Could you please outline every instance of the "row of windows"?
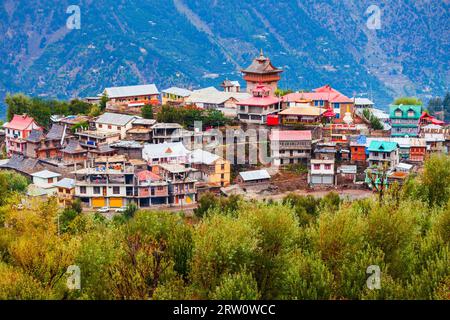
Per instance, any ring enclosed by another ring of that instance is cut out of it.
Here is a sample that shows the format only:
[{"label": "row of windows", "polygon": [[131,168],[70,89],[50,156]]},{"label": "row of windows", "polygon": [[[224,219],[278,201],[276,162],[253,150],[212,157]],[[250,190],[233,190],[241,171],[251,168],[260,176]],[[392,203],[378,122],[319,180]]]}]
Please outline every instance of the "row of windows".
[{"label": "row of windows", "polygon": [[[314,164],[313,166],[314,170],[319,170],[321,169],[321,165],[319,164]],[[331,170],[331,164],[324,164],[324,169],[327,170]]]},{"label": "row of windows", "polygon": [[[108,125],[107,127],[108,129],[112,129],[112,125]],[[103,128],[103,125],[101,124],[98,125],[99,128]],[[121,129],[122,128],[118,126],[116,127],[120,132]]]}]

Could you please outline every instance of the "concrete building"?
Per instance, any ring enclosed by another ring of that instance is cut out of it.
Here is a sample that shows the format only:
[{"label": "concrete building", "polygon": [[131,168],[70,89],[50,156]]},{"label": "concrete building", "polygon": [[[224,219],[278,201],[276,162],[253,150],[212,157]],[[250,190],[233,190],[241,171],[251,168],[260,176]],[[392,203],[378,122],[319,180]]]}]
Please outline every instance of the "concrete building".
[{"label": "concrete building", "polygon": [[313,186],[331,186],[335,184],[335,159],[311,159],[309,177],[309,183]]},{"label": "concrete building", "polygon": [[137,119],[137,117],[123,114],[112,113],[106,112],[101,115],[95,122],[96,128],[97,131],[111,133],[120,133],[120,138],[125,139],[128,130],[132,128],[133,121]]},{"label": "concrete building", "polygon": [[273,166],[281,166],[291,164],[296,164],[301,163],[306,165],[311,157],[312,139],[311,131],[293,130],[272,130],[270,135],[271,155],[271,161]]},{"label": "concrete building", "polygon": [[369,154],[369,167],[382,167],[386,166],[387,170],[394,170],[397,165],[400,161],[399,160],[399,146],[397,142],[393,142],[381,141],[373,140],[370,144],[368,148]]}]

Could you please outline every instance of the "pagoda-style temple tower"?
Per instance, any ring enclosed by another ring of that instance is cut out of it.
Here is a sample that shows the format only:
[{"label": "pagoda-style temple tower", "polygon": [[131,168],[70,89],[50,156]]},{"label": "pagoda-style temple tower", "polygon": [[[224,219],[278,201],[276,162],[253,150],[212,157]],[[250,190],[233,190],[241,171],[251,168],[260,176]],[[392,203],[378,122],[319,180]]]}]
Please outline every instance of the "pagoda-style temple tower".
[{"label": "pagoda-style temple tower", "polygon": [[264,56],[262,50],[259,57],[255,58],[250,66],[245,69],[241,70],[244,76],[243,77],[247,85],[246,90],[248,93],[252,93],[254,88],[259,85],[263,85],[269,87],[272,95],[273,95],[278,87],[278,82],[280,79],[280,73],[283,71],[273,66],[269,58]]}]

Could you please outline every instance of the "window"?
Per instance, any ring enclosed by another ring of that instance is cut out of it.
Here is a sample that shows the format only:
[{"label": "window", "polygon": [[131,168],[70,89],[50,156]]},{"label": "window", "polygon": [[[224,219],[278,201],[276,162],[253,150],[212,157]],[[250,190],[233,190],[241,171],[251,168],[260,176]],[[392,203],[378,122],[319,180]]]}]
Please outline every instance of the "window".
[{"label": "window", "polygon": [[48,178],[47,181],[49,184],[52,183],[53,183],[53,178]]},{"label": "window", "polygon": [[325,170],[330,170],[331,168],[331,164],[325,164]]},{"label": "window", "polygon": [[314,170],[320,170],[320,164],[314,164],[313,166]]},{"label": "window", "polygon": [[100,187],[94,187],[93,189],[93,193],[96,194],[100,194]]},{"label": "window", "polygon": [[58,188],[58,192],[61,193],[63,193],[64,189],[63,191],[63,188]]},{"label": "window", "polygon": [[121,131],[120,130],[122,129],[118,126],[117,125],[117,130]]},{"label": "window", "polygon": [[113,189],[113,194],[118,195],[116,194],[120,194],[120,187],[116,186],[114,186]]},{"label": "window", "polygon": [[70,194],[70,190],[68,189],[66,189],[65,192],[66,194]]},{"label": "window", "polygon": [[224,171],[225,169],[225,164],[221,164],[221,171]]},{"label": "window", "polygon": [[112,129],[112,126],[110,125],[108,125],[108,129]]},{"label": "window", "polygon": [[99,128],[102,128],[102,124],[99,124]]},{"label": "window", "polygon": [[225,175],[223,174],[221,174],[221,178],[222,180],[225,179]]},{"label": "window", "polygon": [[82,194],[86,194],[86,187],[85,186],[81,186],[80,189],[80,193]]}]

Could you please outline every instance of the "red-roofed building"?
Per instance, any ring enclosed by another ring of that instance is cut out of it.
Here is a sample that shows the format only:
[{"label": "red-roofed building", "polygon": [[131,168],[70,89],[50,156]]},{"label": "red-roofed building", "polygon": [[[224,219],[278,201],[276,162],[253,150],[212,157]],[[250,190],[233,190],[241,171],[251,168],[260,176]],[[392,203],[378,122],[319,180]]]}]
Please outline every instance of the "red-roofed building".
[{"label": "red-roofed building", "polygon": [[445,125],[445,122],[437,119],[433,116],[430,115],[427,111],[423,111],[421,117],[420,115],[419,124],[421,126],[425,126],[431,124],[438,125],[442,126]]},{"label": "red-roofed building", "polygon": [[26,145],[26,140],[33,129],[41,131],[44,129],[36,123],[33,118],[25,114],[21,115],[14,115],[12,120],[4,124],[5,134],[6,150],[8,155],[17,154],[24,154]]},{"label": "red-roofed building", "polygon": [[311,156],[311,151],[312,135],[311,131],[299,130],[272,130],[270,136],[272,165],[277,166],[302,163],[306,165]]},{"label": "red-roofed building", "polygon": [[271,95],[271,88],[263,85],[258,85],[252,92],[252,97],[241,101],[237,103],[238,108],[237,111],[238,119],[243,122],[259,124],[265,124],[267,120],[267,116],[271,114],[275,114],[280,111],[281,103],[280,99]]},{"label": "red-roofed building", "polygon": [[284,107],[299,107],[307,105],[323,108],[330,111],[327,116],[333,114],[332,110],[339,110],[340,114],[336,115],[338,119],[343,117],[345,113],[348,109],[353,115],[354,105],[354,101],[338,91],[334,89],[329,85],[326,85],[322,87],[314,89],[313,92],[299,92],[287,94],[283,98]]}]

